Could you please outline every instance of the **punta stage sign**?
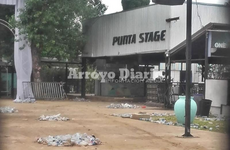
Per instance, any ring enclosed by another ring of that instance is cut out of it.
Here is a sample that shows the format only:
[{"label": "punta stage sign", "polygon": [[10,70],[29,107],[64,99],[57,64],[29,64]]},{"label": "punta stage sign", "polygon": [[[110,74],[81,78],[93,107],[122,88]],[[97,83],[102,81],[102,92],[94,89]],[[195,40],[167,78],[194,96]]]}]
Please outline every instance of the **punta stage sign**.
[{"label": "punta stage sign", "polygon": [[113,44],[113,46],[117,44],[118,45],[122,45],[135,44],[137,42],[141,43],[154,42],[165,41],[166,30],[162,30],[162,31],[149,32],[141,33],[138,35],[138,42],[137,39],[137,35],[135,34],[125,35],[121,36],[117,36],[113,37],[112,46]]}]

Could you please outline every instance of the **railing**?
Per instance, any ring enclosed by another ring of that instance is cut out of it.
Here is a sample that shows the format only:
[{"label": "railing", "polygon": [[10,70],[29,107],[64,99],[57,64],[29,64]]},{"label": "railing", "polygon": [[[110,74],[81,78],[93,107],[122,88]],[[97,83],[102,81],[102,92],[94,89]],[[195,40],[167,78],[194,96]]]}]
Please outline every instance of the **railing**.
[{"label": "railing", "polygon": [[[185,95],[186,91],[186,83],[174,83],[176,82],[171,83],[171,85],[166,88],[164,82],[160,83],[156,83],[158,82],[154,83],[148,83],[147,86],[147,100],[156,102],[160,103],[164,103],[167,97],[166,92],[169,92],[169,100],[168,100],[170,104],[175,102],[178,98],[176,98],[180,95]],[[196,94],[203,94],[204,96],[204,83],[192,83],[191,90],[191,96],[192,96]]]},{"label": "railing", "polygon": [[67,96],[65,92],[63,87],[64,83],[62,82],[23,82],[23,86],[24,98],[32,98],[44,100],[54,100],[63,99],[67,98]]}]

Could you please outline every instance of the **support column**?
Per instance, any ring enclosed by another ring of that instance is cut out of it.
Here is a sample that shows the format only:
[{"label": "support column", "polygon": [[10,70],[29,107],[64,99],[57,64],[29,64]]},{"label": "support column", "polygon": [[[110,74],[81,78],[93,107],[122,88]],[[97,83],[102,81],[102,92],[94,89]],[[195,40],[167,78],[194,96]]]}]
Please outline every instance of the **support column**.
[{"label": "support column", "polygon": [[12,66],[11,69],[11,98],[14,99],[14,66]]},{"label": "support column", "polygon": [[67,86],[68,78],[68,64],[66,63],[65,69],[66,67],[65,72],[65,83],[64,88],[66,93],[70,92],[68,91],[67,90],[68,84]]},{"label": "support column", "polygon": [[190,133],[190,125],[191,111],[190,113],[191,107],[191,90],[190,92],[191,86],[191,48],[191,35],[192,17],[192,0],[187,0],[187,21],[186,26],[187,24],[186,35],[186,94],[185,111],[185,132],[183,136],[188,137],[193,136]]},{"label": "support column", "polygon": [[85,98],[85,89],[86,91],[85,86],[85,82],[86,84],[85,79],[86,65],[86,58],[83,57],[82,60],[82,71],[83,73],[81,83],[81,97]]},{"label": "support column", "polygon": [[[206,88],[206,79],[208,78],[209,66],[208,58],[209,48],[209,36],[210,32],[207,31],[206,33],[205,40],[205,61],[204,72],[205,70],[204,75],[204,83],[205,87],[204,85],[204,91],[205,91]],[[205,92],[204,93],[204,97],[205,96]]]},{"label": "support column", "polygon": [[165,84],[166,96],[165,101],[164,103],[165,107],[169,107],[170,105],[170,93],[171,87],[170,89],[171,83],[171,61],[170,56],[167,52],[166,56],[165,65]]},{"label": "support column", "polygon": [[[147,87],[146,80],[148,79],[144,79],[144,96],[147,100]],[[148,72],[148,65],[145,65],[144,70],[142,73],[144,72]]]},{"label": "support column", "polygon": [[205,66],[202,62],[201,76],[202,76],[202,82],[206,81],[204,80],[205,76]]},{"label": "support column", "polygon": [[208,57],[209,43],[209,33],[207,30],[206,34],[205,43],[205,70],[204,81],[208,78],[208,74],[209,66]]},{"label": "support column", "polygon": [[[165,57],[165,90],[166,90],[165,94],[166,94],[166,98],[164,99],[164,105],[165,107],[167,106],[167,100],[168,100],[168,91],[167,91],[167,87],[168,87],[167,80],[168,79],[168,67],[167,67],[167,64],[168,64],[168,59],[167,59],[167,56]],[[166,54],[167,55],[167,54]]]}]

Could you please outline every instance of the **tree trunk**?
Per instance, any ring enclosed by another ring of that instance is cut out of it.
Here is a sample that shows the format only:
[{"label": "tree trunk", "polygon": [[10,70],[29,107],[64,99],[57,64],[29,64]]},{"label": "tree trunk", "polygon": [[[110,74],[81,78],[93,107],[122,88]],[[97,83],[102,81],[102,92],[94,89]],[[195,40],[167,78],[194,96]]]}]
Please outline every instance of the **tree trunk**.
[{"label": "tree trunk", "polygon": [[32,61],[32,78],[33,82],[41,82],[41,77],[40,72],[41,68],[40,63],[40,55],[39,50],[36,46],[32,45],[31,47]]}]

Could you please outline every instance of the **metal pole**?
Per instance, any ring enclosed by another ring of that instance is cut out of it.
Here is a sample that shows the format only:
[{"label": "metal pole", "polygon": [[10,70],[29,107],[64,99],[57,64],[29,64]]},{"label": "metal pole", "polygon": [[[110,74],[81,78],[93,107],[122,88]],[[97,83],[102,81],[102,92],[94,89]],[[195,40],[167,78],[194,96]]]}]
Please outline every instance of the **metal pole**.
[{"label": "metal pole", "polygon": [[85,95],[85,89],[86,91],[85,86],[85,82],[86,84],[85,80],[86,66],[86,58],[82,58],[82,72],[85,73],[81,76],[83,77],[81,81],[82,81],[81,84],[81,97],[83,97],[84,99]]},{"label": "metal pole", "polygon": [[68,63],[64,64],[66,65],[65,68],[65,82],[64,89],[66,93],[70,92],[67,90],[68,86],[67,81],[68,83]]},{"label": "metal pole", "polygon": [[11,98],[14,99],[14,67],[12,65],[11,70]]},{"label": "metal pole", "polygon": [[170,55],[169,53],[168,60],[169,67],[168,70],[168,84],[167,88],[168,94],[167,92],[168,96],[167,94],[168,99],[167,103],[167,107],[170,107],[171,103],[170,99],[171,95],[171,60]]},{"label": "metal pole", "polygon": [[167,109],[170,105],[170,94],[171,90],[170,92],[171,88],[170,89],[171,81],[171,63],[170,54],[167,54],[166,58],[165,73],[165,87],[166,93],[165,106]]},{"label": "metal pole", "polygon": [[168,95],[168,89],[167,91],[168,83],[168,57],[169,56],[165,55],[165,86],[166,94],[165,92],[166,96],[164,100],[164,106],[167,107]]},{"label": "metal pole", "polygon": [[205,72],[204,81],[208,78],[208,74],[209,66],[208,61],[208,57],[209,43],[208,45],[209,41],[209,33],[207,30],[205,40]]},{"label": "metal pole", "polygon": [[[206,90],[206,80],[208,77],[209,64],[208,60],[209,46],[209,36],[210,32],[207,31],[206,33],[205,40],[205,64],[204,73],[205,71],[204,76],[204,80],[205,86],[204,87],[204,91]],[[207,93],[204,92],[204,97],[205,96],[207,96],[205,94]]]},{"label": "metal pole", "polygon": [[192,0],[187,0],[187,26],[186,49],[186,95],[185,112],[185,132],[183,136],[189,137],[193,135],[190,134],[190,112],[191,108],[190,103],[190,97],[191,79],[191,27],[192,7]]}]

